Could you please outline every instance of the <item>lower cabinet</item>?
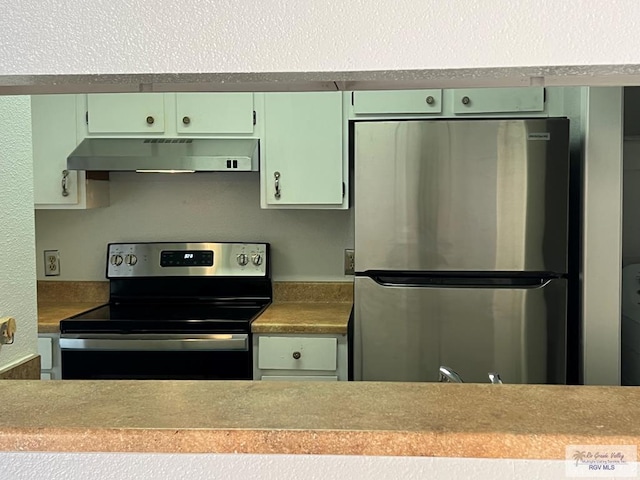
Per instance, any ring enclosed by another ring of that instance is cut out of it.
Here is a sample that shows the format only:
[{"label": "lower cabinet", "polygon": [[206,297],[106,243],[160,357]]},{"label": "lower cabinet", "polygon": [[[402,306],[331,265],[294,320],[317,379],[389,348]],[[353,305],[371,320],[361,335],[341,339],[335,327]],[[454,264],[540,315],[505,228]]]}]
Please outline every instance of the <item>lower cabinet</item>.
[{"label": "lower cabinet", "polygon": [[254,334],[253,341],[254,380],[276,381],[280,380],[293,381],[343,381],[348,379],[348,350],[346,334]]},{"label": "lower cabinet", "polygon": [[59,343],[59,334],[39,334],[38,339],[38,353],[41,358],[41,379],[46,380],[61,379],[61,359]]}]

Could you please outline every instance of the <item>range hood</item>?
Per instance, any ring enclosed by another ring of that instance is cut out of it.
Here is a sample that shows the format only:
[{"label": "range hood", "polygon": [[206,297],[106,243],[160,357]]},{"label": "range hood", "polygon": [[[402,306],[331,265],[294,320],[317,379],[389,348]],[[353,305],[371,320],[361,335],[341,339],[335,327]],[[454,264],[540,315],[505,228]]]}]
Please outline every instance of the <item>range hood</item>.
[{"label": "range hood", "polygon": [[150,139],[140,138],[86,138],[78,146],[67,158],[67,166],[68,170],[110,171],[165,172],[170,173],[216,171],[258,171],[259,141],[255,139],[177,139],[155,138]]}]

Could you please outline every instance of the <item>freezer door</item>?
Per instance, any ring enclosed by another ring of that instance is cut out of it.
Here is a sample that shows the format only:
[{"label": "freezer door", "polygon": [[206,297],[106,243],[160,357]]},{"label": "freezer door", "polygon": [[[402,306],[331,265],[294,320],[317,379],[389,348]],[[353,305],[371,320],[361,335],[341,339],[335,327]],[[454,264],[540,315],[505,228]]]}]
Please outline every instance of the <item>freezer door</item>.
[{"label": "freezer door", "polygon": [[356,271],[380,270],[501,271],[546,271],[567,272],[568,164],[568,119],[503,120],[360,122],[355,124],[355,225]]},{"label": "freezer door", "polygon": [[437,381],[439,365],[448,366],[458,373],[465,382],[488,383],[488,372],[498,372],[505,383],[565,383],[566,374],[565,347],[567,281],[563,279],[553,280],[541,287],[483,288],[396,286],[381,285],[369,277],[356,277],[355,284],[354,348],[354,379],[372,381]]}]

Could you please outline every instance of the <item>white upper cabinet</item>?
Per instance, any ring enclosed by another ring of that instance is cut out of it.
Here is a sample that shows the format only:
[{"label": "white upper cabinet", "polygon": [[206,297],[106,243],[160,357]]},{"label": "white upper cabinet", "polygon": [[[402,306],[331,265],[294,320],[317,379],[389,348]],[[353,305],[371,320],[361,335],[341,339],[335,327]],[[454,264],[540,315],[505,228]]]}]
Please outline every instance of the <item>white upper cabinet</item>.
[{"label": "white upper cabinet", "polygon": [[302,92],[298,93],[264,93],[265,109],[263,152],[261,162],[261,204],[263,208],[283,207],[336,208],[346,208],[344,165],[342,92]]},{"label": "white upper cabinet", "polygon": [[122,94],[87,94],[87,103],[88,119],[87,128],[89,134],[116,134],[120,133],[135,134],[160,134],[165,132],[165,116],[164,93],[124,93]]},{"label": "white upper cabinet", "polygon": [[525,88],[491,88],[459,89],[453,90],[453,96],[452,101],[454,114],[505,113],[534,112],[543,112],[545,107],[544,87],[527,87]]},{"label": "white upper cabinet", "polygon": [[154,136],[173,138],[179,135],[192,136],[252,136],[254,132],[254,93],[115,93],[113,94],[86,94],[86,112],[87,120],[84,135],[97,136],[124,136],[137,137]]},{"label": "white upper cabinet", "polygon": [[438,114],[442,112],[442,92],[438,89],[431,89],[427,90],[380,91],[359,91],[353,92],[352,101],[354,114],[359,115],[415,114]]},{"label": "white upper cabinet", "polygon": [[103,180],[88,180],[84,171],[66,171],[67,156],[77,147],[76,124],[76,95],[37,95],[31,97],[32,136],[34,175],[34,197],[35,207],[41,209],[70,208],[82,209],[107,205],[109,200],[108,182]]},{"label": "white upper cabinet", "polygon": [[350,100],[346,113],[350,120],[363,121],[371,119],[423,119],[454,118],[461,115],[490,117],[495,116],[547,116],[549,112],[544,87],[516,87],[514,88],[487,88],[403,90],[379,91],[356,91],[350,93]]},{"label": "white upper cabinet", "polygon": [[254,130],[254,109],[252,93],[177,93],[176,98],[176,128],[178,134],[251,134]]}]

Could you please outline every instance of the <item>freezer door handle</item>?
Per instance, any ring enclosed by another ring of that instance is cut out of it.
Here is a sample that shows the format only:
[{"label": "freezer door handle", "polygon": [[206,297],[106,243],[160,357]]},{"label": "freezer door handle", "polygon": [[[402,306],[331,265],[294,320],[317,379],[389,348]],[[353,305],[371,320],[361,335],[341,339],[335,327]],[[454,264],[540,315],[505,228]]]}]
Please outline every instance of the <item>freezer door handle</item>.
[{"label": "freezer door handle", "polygon": [[497,289],[501,288],[518,289],[542,288],[559,277],[487,277],[453,276],[449,277],[443,276],[394,276],[377,275],[370,277],[379,285],[391,287],[422,287],[427,288],[431,287],[440,288],[444,287],[457,288],[488,288]]}]

